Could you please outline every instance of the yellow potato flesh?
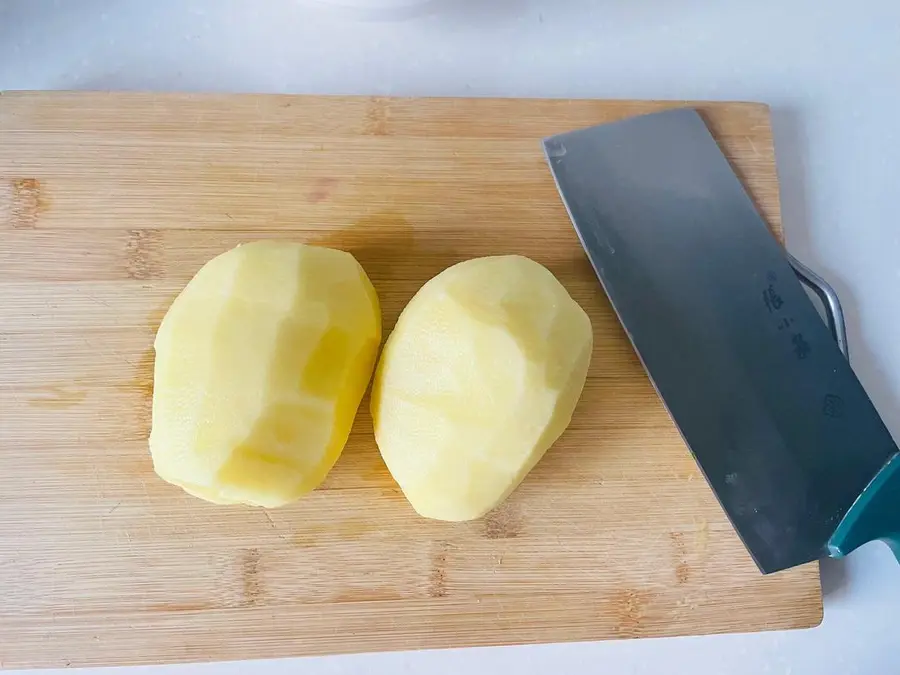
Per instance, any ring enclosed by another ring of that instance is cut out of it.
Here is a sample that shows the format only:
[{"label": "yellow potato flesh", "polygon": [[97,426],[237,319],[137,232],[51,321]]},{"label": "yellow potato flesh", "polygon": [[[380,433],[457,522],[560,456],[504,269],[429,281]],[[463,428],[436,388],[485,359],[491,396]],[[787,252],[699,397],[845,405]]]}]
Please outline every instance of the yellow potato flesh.
[{"label": "yellow potato flesh", "polygon": [[352,255],[336,250],[284,242],[265,241],[242,245],[211,260],[196,275],[171,305],[157,333],[150,448],[156,472],[165,480],[198,497],[217,503],[243,503],[267,507],[281,506],[312,490],[322,481],[344,448],[358,407],[372,373],[381,334],[379,301],[368,277]]},{"label": "yellow potato flesh", "polygon": [[592,351],[592,328],[588,316],[547,269],[526,257],[504,256],[471,260],[449,268],[422,287],[403,312],[383,351],[373,384],[372,409],[377,443],[387,466],[415,510],[425,517],[459,522],[480,517],[506,499],[567,427],[583,387]]}]

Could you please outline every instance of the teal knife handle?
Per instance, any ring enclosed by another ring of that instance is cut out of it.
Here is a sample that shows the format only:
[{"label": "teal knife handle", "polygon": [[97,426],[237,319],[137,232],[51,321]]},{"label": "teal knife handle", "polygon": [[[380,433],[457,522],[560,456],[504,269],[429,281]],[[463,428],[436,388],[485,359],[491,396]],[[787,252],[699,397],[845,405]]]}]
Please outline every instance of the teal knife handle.
[{"label": "teal knife handle", "polygon": [[845,556],[860,546],[871,541],[880,540],[886,542],[900,563],[900,452],[893,455],[877,474],[857,499],[841,521],[828,543],[829,556],[837,558]]}]

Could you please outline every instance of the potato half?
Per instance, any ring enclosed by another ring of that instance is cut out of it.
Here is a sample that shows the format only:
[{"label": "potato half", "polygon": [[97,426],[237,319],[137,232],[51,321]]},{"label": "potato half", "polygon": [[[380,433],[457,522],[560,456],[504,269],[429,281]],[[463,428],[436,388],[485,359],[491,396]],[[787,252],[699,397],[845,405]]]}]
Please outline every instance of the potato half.
[{"label": "potato half", "polygon": [[534,261],[517,255],[469,260],[449,268],[424,285],[403,312],[383,351],[373,386],[372,407],[377,444],[388,467],[415,510],[423,516],[448,521],[462,521],[480,517],[506,499],[568,425],[584,385],[592,351],[592,328],[589,318],[550,271]]},{"label": "potato half", "polygon": [[242,245],[211,260],[192,279],[170,307],[157,332],[150,448],[155,470],[165,480],[198,497],[216,503],[243,503],[267,507],[281,506],[312,490],[322,481],[342,451],[357,410],[371,376],[381,335],[379,302],[368,276],[351,254],[342,251],[287,242],[263,241]]}]

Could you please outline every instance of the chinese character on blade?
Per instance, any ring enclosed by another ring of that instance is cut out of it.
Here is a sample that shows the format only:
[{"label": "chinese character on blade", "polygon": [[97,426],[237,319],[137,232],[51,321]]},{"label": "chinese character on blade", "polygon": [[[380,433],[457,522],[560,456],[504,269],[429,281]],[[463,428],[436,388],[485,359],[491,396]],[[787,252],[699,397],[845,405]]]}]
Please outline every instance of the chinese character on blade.
[{"label": "chinese character on blade", "polygon": [[800,360],[807,358],[811,352],[811,347],[801,333],[795,333],[792,337],[793,352],[798,360]]},{"label": "chinese character on blade", "polygon": [[766,306],[770,313],[778,310],[783,306],[784,302],[781,296],[777,292],[771,283],[763,292],[763,298]]}]

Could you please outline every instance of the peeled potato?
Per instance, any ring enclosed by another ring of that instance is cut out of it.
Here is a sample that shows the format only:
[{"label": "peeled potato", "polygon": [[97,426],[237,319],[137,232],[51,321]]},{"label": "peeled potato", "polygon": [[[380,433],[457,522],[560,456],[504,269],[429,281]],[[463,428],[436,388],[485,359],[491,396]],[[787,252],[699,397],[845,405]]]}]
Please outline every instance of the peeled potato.
[{"label": "peeled potato", "polygon": [[513,491],[567,427],[584,385],[592,350],[592,328],[588,316],[547,268],[525,257],[505,256],[475,259],[452,266],[425,284],[404,310],[383,351],[373,384],[372,409],[377,443],[386,464],[415,510],[425,517],[449,521],[475,520],[495,507]]},{"label": "peeled potato", "polygon": [[283,506],[315,488],[322,481],[342,451],[372,372],[382,331],[378,298],[364,270],[348,252],[293,243],[265,241],[242,245],[207,262],[174,301],[157,332],[150,448],[155,470],[165,480],[198,497],[216,503],[242,503],[267,507]]}]

